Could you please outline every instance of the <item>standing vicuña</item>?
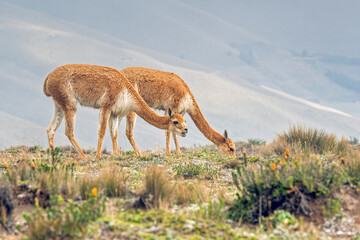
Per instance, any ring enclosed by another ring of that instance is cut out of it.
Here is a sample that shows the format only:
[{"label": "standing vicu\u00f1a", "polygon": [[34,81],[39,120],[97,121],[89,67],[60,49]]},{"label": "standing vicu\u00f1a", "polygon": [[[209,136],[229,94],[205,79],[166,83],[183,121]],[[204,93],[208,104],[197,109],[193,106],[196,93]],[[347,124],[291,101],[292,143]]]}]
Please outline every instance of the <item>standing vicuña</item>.
[{"label": "standing vicu\u00f1a", "polygon": [[[223,136],[212,128],[210,126],[201,112],[199,107],[194,97],[189,88],[182,79],[178,76],[176,74],[153,69],[138,67],[130,67],[122,70],[121,71],[125,76],[138,91],[140,95],[149,106],[156,109],[163,110],[170,108],[175,112],[183,115],[187,112],[190,116],[199,130],[211,141],[218,147],[221,153],[228,156],[235,157],[235,146],[232,140],[229,138],[226,129]],[[130,113],[127,118],[126,134],[134,149],[139,154],[140,154],[133,138],[133,130],[136,116],[135,113]],[[166,144],[167,154],[170,155],[170,132],[166,130]],[[178,140],[178,135],[174,132],[173,135],[178,155],[181,153]]]},{"label": "standing vicu\u00f1a", "polygon": [[58,67],[47,76],[44,82],[44,93],[48,96],[52,96],[55,104],[55,111],[47,130],[49,144],[53,149],[54,143],[54,136],[65,115],[65,133],[82,158],[86,157],[74,137],[74,130],[75,114],[77,110],[77,102],[84,106],[100,109],[99,125],[98,132],[98,142],[96,158],[100,159],[103,140],[108,122],[115,156],[119,154],[117,139],[118,127],[122,118],[133,111],[150,124],[158,128],[167,130],[185,136],[188,131],[183,118],[180,114],[175,114],[169,109],[169,116],[161,116],[151,110],[124,75],[115,69],[101,66],[81,64],[70,64]]}]

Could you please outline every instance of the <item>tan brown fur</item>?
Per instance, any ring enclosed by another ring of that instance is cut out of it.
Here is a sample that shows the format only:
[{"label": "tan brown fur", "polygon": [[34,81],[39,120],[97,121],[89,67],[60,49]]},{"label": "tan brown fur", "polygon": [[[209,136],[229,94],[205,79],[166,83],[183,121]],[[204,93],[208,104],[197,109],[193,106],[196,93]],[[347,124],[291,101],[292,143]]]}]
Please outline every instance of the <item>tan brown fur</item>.
[{"label": "tan brown fur", "polygon": [[[232,140],[227,137],[226,129],[224,135],[217,132],[210,126],[201,112],[199,107],[194,97],[186,83],[177,75],[173,73],[141,67],[130,67],[122,70],[121,71],[135,88],[137,89],[140,95],[150,107],[161,110],[165,110],[170,107],[173,111],[182,115],[188,113],[199,130],[211,141],[218,147],[221,153],[227,156],[235,157],[235,146]],[[136,152],[137,147],[132,136],[135,118],[135,116],[127,116],[127,127],[126,132],[131,143]],[[167,154],[170,155],[170,132],[166,130],[166,142]],[[178,154],[181,154],[178,137],[175,133],[173,136]]]},{"label": "tan brown fur", "polygon": [[115,69],[101,66],[81,64],[71,64],[58,67],[47,76],[44,82],[44,92],[46,96],[52,96],[55,106],[55,112],[47,130],[50,148],[54,146],[54,135],[64,116],[66,121],[65,133],[82,158],[86,157],[74,137],[74,128],[75,114],[77,110],[77,102],[84,106],[100,109],[97,152],[96,157],[100,159],[103,140],[108,122],[115,155],[119,154],[117,139],[117,131],[121,118],[133,112],[137,114],[150,124],[158,128],[163,129],[179,134],[186,135],[187,129],[184,118],[179,114],[174,114],[169,110],[170,116],[161,116],[151,110],[124,75]]}]

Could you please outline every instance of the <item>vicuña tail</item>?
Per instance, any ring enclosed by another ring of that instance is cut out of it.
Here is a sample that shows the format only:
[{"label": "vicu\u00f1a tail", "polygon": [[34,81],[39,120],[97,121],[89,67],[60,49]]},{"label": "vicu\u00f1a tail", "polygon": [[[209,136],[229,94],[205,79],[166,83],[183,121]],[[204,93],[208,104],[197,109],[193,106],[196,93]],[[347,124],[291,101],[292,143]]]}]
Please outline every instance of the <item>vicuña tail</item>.
[{"label": "vicu\u00f1a tail", "polygon": [[47,76],[44,82],[43,89],[44,94],[49,97],[51,96],[51,95],[47,88],[47,81],[49,77],[50,76]]}]

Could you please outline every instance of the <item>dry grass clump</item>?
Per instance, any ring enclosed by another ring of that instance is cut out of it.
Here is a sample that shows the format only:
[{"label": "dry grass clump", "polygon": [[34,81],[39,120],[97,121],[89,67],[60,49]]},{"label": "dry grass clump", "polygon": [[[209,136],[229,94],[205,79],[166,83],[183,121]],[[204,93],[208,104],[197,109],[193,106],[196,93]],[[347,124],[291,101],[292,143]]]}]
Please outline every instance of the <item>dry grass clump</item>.
[{"label": "dry grass clump", "polygon": [[59,168],[51,171],[45,171],[41,170],[34,174],[35,181],[37,184],[37,188],[50,194],[56,194],[72,198],[78,194],[78,189],[75,184],[75,180],[72,172],[63,168]]},{"label": "dry grass clump", "polygon": [[349,179],[349,183],[350,182],[353,184],[360,190],[360,151],[359,149],[355,149],[351,151],[350,150],[348,156],[340,158],[340,161],[344,167],[345,172],[347,175]]},{"label": "dry grass clump", "polygon": [[92,190],[93,188],[98,186],[96,179],[92,176],[90,176],[86,174],[85,174],[81,176],[78,176],[77,183],[80,196],[83,199],[88,199],[92,194]]},{"label": "dry grass clump", "polygon": [[201,202],[201,203],[210,201],[209,200],[209,194],[210,194],[207,188],[204,184],[199,181],[193,182],[181,181],[176,184],[176,186],[175,199],[177,204],[196,203]]},{"label": "dry grass clump", "polygon": [[173,182],[172,177],[167,174],[165,168],[156,166],[151,166],[147,169],[143,184],[144,188],[140,195],[140,199],[134,205],[134,207],[157,208],[168,209],[173,203],[180,204],[199,203],[208,202],[210,193],[206,186],[199,181],[191,182],[193,181],[181,181]]},{"label": "dry grass clump", "polygon": [[103,190],[105,195],[109,197],[121,197],[125,196],[129,192],[127,186],[126,182],[129,177],[129,175],[121,172],[117,169],[113,167],[108,167],[103,170],[103,172],[97,177],[97,181]]},{"label": "dry grass clump", "polygon": [[344,137],[339,141],[336,136],[337,135],[327,133],[325,129],[316,129],[304,126],[298,125],[290,125],[289,130],[279,134],[272,144],[269,145],[275,153],[280,155],[284,153],[286,148],[291,148],[294,152],[301,151],[312,152],[314,153],[323,154],[331,152],[340,155],[344,154],[348,149],[348,142]]},{"label": "dry grass clump", "polygon": [[165,168],[156,166],[150,166],[147,170],[145,175],[144,182],[144,189],[141,195],[144,203],[147,208],[168,208],[171,204],[174,197],[175,189],[174,191],[174,186],[171,181],[171,177],[167,175]]}]

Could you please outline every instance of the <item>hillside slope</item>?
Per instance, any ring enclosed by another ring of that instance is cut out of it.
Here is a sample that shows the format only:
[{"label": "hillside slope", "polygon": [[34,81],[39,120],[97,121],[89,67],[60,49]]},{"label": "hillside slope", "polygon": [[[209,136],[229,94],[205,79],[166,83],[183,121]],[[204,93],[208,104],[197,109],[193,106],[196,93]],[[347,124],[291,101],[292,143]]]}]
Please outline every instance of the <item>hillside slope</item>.
[{"label": "hillside slope", "polygon": [[[116,1],[109,1],[107,6],[94,1],[86,7],[86,11],[81,10],[81,1],[73,2],[73,8],[68,8],[70,2],[65,0],[56,13],[47,2],[40,6],[36,0],[30,7],[26,1],[17,2],[20,6],[3,1],[0,5],[0,43],[2,50],[0,57],[0,104],[0,111],[35,124],[31,131],[33,138],[27,144],[42,144],[46,142],[45,129],[51,119],[53,108],[51,99],[45,97],[42,91],[43,78],[58,65],[70,63],[84,63],[104,65],[120,69],[130,66],[144,66],[174,72],[183,78],[188,84],[210,124],[220,132],[228,130],[231,138],[236,141],[254,137],[270,140],[280,131],[287,128],[290,123],[302,123],[317,127],[325,128],[340,135],[351,136],[360,136],[359,128],[360,120],[346,109],[352,106],[343,101],[345,95],[350,99],[355,99],[356,92],[330,82],[327,77],[313,67],[304,56],[296,57],[292,52],[269,43],[266,39],[250,33],[214,15],[202,12],[178,1],[173,2],[159,1],[160,5],[156,6],[146,2],[130,1],[118,6]],[[86,108],[79,108],[76,125],[76,137],[82,141],[82,147],[96,147],[98,111]],[[135,130],[135,138],[142,149],[165,145],[164,132],[157,129],[138,119]],[[185,138],[181,138],[181,145],[203,144],[208,142],[189,120],[189,135]],[[119,145],[124,149],[131,149],[124,134],[125,119],[121,125]],[[101,14],[100,22],[83,22],[91,15],[93,10]],[[4,120],[0,131],[0,135],[11,134],[9,123]],[[331,107],[335,99],[348,115],[341,111],[321,106],[325,103]],[[22,139],[13,133],[14,143],[22,144]],[[110,138],[105,136],[105,147],[111,148]],[[63,125],[58,131],[59,139],[64,137]],[[129,14],[136,8],[138,14],[136,19]],[[149,20],[150,30],[145,26],[137,26]],[[114,14],[119,9],[128,9],[122,14]],[[1,147],[10,146],[5,142],[1,142]],[[168,36],[178,37],[169,42]],[[112,23],[106,28],[101,28],[107,23]],[[29,134],[24,126],[23,134]],[[77,15],[70,11],[79,11]],[[212,27],[206,27],[205,21]],[[320,105],[311,105],[313,101]]]}]

